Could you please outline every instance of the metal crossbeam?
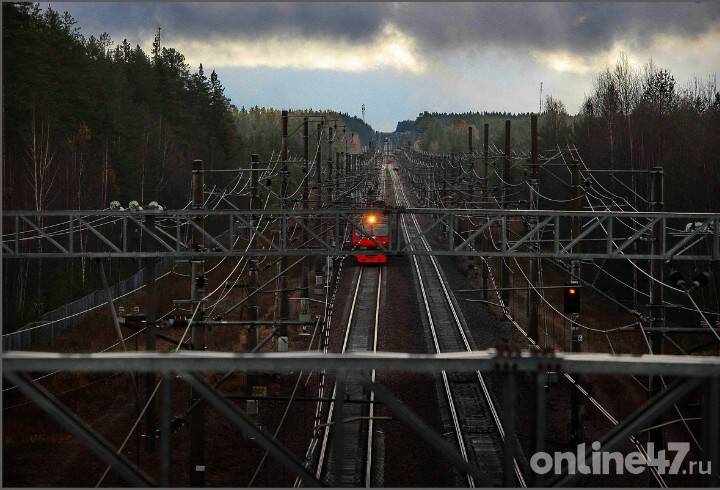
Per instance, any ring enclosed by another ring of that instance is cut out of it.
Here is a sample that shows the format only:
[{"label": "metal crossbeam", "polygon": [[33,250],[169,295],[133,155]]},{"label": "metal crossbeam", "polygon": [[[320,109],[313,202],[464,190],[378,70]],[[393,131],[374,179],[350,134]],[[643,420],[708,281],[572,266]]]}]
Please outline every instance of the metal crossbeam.
[{"label": "metal crossbeam", "polygon": [[[563,259],[619,259],[720,261],[720,214],[702,213],[663,213],[588,211],[404,208],[362,208],[354,209],[317,209],[210,210],[120,211],[6,211],[5,234],[3,238],[3,258],[123,258],[168,257],[178,259],[253,256],[339,256],[364,254],[511,257],[535,257]],[[369,211],[383,214],[389,224],[396,223],[402,215],[414,216],[426,227],[421,235],[432,243],[430,233],[441,223],[477,223],[465,230],[468,237],[458,245],[450,241],[427,250],[406,245],[402,248],[367,250],[341,248],[340,243],[330,244],[309,228],[308,223],[337,230],[346,226],[354,226],[362,236],[375,240],[362,225],[361,216]],[[178,242],[174,248],[144,224],[149,216],[163,222],[163,227],[181,229],[191,226],[203,233],[215,247],[198,250],[183,250]],[[248,250],[243,247],[232,249],[212,238],[209,230],[225,230],[229,221],[242,223],[258,238]],[[625,253],[634,244],[647,239],[647,230],[660,229],[654,253]],[[63,247],[54,237],[87,233],[87,245],[80,250]],[[288,244],[289,227],[298,225],[307,230],[311,239],[302,245]],[[106,225],[91,225],[94,219],[113,216],[123,222],[123,232],[119,233]],[[499,243],[499,250],[485,243],[486,250],[467,246],[479,236],[491,236]],[[128,240],[128,232],[141,231],[162,247],[152,247],[153,243]],[[493,229],[491,223],[503,223],[502,230],[521,230],[517,239]],[[262,222],[275,222],[264,233],[251,223],[253,215]],[[56,228],[51,236],[40,227],[75,222],[74,227]],[[578,235],[572,236],[572,219],[580,221],[585,230]],[[688,232],[683,231],[690,222],[702,222],[703,226]],[[192,221],[199,216],[204,217],[204,228]],[[55,246],[50,248],[37,246],[47,240]],[[529,250],[520,246],[528,243],[537,244]],[[526,223],[529,219],[535,224],[527,231]]]},{"label": "metal crossbeam", "polygon": [[560,353],[550,356],[538,356],[526,351],[510,356],[500,355],[493,349],[479,351],[433,354],[381,353],[271,353],[187,352],[168,353],[146,352],[111,353],[79,353],[75,354],[15,351],[3,352],[2,366],[4,373],[60,370],[79,372],[112,372],[135,371],[175,372],[179,370],[192,372],[205,371],[231,371],[285,372],[305,370],[339,370],[363,373],[374,369],[379,371],[436,373],[441,371],[456,372],[486,372],[509,368],[526,372],[536,372],[540,369],[559,370],[572,373],[649,376],[654,375],[697,377],[720,376],[720,358],[712,356],[634,355],[595,353]]}]

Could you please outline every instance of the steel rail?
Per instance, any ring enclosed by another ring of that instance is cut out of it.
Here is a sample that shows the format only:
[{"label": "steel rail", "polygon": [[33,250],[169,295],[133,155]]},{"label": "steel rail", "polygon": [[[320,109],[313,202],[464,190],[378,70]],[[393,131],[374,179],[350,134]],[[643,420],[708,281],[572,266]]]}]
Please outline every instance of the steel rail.
[{"label": "steel rail", "polygon": [[[443,295],[450,311],[455,325],[467,352],[471,353],[472,349],[466,335],[456,308],[450,294],[444,277],[440,270],[436,257],[430,256],[431,263],[443,291]],[[493,402],[485,381],[479,370],[475,372],[486,403],[501,440],[505,441],[505,433],[499,417],[499,413]],[[419,268],[417,256],[413,255],[417,275],[419,280],[427,314],[436,350],[441,353],[427,296]],[[413,225],[420,236],[423,247],[428,251],[432,248],[424,235],[415,215],[412,215]],[[402,184],[397,176],[393,174],[393,182],[396,187],[396,200],[397,198],[397,188],[399,188],[406,205],[410,205]],[[516,476],[520,485],[525,487],[526,483],[516,459],[514,458],[513,463]],[[403,215],[402,222],[406,238],[410,240],[405,221]],[[455,408],[451,405],[451,413],[454,420],[456,419]],[[461,452],[467,462],[467,454],[463,445]],[[468,474],[468,481],[473,487],[472,477]],[[447,383],[447,376],[443,371],[444,382]]]},{"label": "steel rail", "polygon": [[[451,389],[446,371],[441,372],[443,385],[455,433],[456,441],[461,455],[464,461],[469,462],[467,450],[457,414],[453,394]],[[413,261],[415,270],[420,287],[426,314],[435,349],[437,353],[441,352],[433,319],[422,274],[419,267],[417,256],[413,255]],[[402,216],[401,223],[405,237],[409,244],[411,241],[404,215]],[[393,173],[392,178],[396,202],[398,202],[398,178]],[[475,483],[472,475],[467,475],[467,482],[470,487],[475,487]],[[404,202],[408,205],[408,200],[400,184]],[[417,228],[420,234],[421,230]],[[414,245],[409,245],[414,248]]]}]

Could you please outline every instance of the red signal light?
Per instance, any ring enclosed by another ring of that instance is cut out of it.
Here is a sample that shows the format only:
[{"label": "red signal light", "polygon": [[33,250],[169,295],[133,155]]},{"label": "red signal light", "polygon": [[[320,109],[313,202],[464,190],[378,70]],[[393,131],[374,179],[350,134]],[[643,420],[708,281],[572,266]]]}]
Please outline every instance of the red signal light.
[{"label": "red signal light", "polygon": [[569,285],[564,288],[563,292],[564,308],[565,313],[573,313],[580,314],[580,290],[574,285]]}]

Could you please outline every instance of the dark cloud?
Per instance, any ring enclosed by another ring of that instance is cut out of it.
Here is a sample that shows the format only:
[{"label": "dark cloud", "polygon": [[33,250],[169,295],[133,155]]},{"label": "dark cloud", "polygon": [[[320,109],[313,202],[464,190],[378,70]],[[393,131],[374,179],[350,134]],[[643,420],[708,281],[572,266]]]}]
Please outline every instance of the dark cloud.
[{"label": "dark cloud", "polygon": [[618,39],[628,40],[641,48],[647,46],[655,34],[662,33],[691,37],[720,22],[720,2],[674,3],[579,3],[396,3],[138,3],[108,4],[68,3],[56,4],[56,8],[67,9],[79,19],[82,26],[93,30],[147,36],[158,24],[163,26],[170,39],[260,39],[282,35],[322,38],[359,42],[373,38],[388,22],[413,36],[424,51],[442,51],[459,47],[501,46],[540,49],[562,49],[582,53],[588,53],[608,48]]},{"label": "dark cloud", "polygon": [[162,2],[98,3],[53,3],[55,9],[66,9],[77,18],[82,25],[94,30],[142,35],[148,35],[160,24],[169,37],[187,39],[210,39],[229,38],[254,39],[283,35],[320,38],[341,39],[360,42],[374,37],[384,24],[384,16],[388,9],[388,4],[346,3],[283,3],[279,2],[257,3],[184,3]]}]

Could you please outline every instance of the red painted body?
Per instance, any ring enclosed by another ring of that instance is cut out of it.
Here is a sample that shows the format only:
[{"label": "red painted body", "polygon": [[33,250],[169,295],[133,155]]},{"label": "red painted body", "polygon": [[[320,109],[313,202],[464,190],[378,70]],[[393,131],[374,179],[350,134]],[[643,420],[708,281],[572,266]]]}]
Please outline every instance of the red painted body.
[{"label": "red painted body", "polygon": [[[388,230],[386,219],[382,214],[376,213],[369,213],[364,215],[362,225],[364,233],[356,227],[353,227],[351,241],[353,249],[361,249],[374,250],[378,248],[378,244],[387,249],[389,243]],[[387,258],[386,254],[366,255],[361,254],[356,256],[357,262],[362,264],[369,263],[378,263],[383,264],[387,263]]]}]

